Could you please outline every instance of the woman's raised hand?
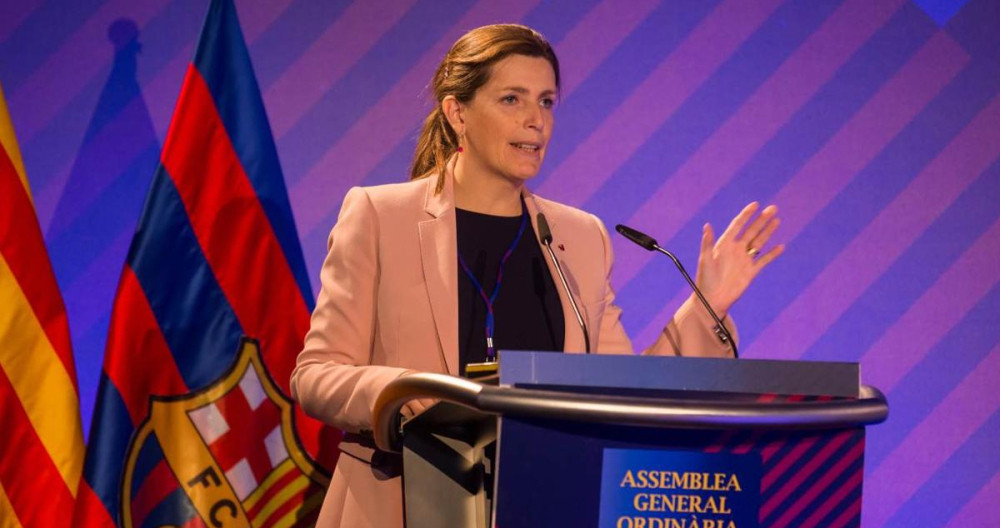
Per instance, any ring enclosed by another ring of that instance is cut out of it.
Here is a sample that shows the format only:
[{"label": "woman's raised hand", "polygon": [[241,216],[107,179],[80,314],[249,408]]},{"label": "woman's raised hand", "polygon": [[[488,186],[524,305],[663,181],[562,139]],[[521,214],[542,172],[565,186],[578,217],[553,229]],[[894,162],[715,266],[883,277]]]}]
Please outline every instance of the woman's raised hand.
[{"label": "woman's raised hand", "polygon": [[771,204],[760,211],[758,202],[752,202],[745,207],[732,221],[716,241],[710,224],[704,224],[696,277],[696,282],[709,302],[720,317],[725,317],[731,307],[741,296],[759,272],[784,251],[784,245],[777,245],[765,252],[761,252],[781,222],[777,217],[777,207]]}]

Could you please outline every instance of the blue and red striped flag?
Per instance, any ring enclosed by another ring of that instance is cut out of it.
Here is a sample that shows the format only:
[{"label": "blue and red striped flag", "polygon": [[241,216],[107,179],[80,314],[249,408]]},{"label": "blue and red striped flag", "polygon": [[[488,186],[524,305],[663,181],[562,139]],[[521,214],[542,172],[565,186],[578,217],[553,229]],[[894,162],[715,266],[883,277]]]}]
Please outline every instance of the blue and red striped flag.
[{"label": "blue and red striped flag", "polygon": [[72,511],[83,460],[83,437],[79,412],[77,384],[65,309],[46,249],[3,93],[0,85],[0,432],[0,526],[5,528],[70,526],[68,511]]},{"label": "blue and red striped flag", "polygon": [[[309,323],[311,291],[271,131],[232,0],[213,0],[184,83],[118,287],[75,517],[75,526],[210,526],[219,523],[259,526],[309,524],[316,514],[327,478],[313,460],[318,458],[329,468],[336,459],[336,438],[287,400],[289,376]],[[259,355],[253,342],[242,343],[241,335],[259,342]]]}]

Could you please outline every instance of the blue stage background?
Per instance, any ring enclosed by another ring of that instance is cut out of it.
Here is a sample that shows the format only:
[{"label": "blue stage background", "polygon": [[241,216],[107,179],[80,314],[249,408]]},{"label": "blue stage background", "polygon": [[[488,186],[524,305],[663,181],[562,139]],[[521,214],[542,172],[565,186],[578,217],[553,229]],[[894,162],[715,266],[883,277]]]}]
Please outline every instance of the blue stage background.
[{"label": "blue stage background", "polygon": [[[888,423],[870,430],[867,444],[864,527],[1000,526],[1000,390],[1000,206],[1000,2],[993,0],[389,0],[384,1],[236,0],[236,4],[268,111],[314,289],[328,234],[347,188],[404,180],[420,122],[430,106],[426,85],[441,55],[462,32],[485,23],[516,21],[537,28],[553,42],[562,61],[564,86],[546,166],[531,186],[539,194],[593,211],[607,224],[626,223],[650,232],[693,268],[702,222],[721,228],[750,199],[777,203],[785,220],[777,238],[789,248],[735,307],[745,357],[860,361],[864,381],[884,389],[892,405]],[[207,6],[206,0],[18,0],[0,4],[0,74],[56,273],[67,304],[80,381],[85,427],[89,426],[114,289]],[[617,239],[615,280],[627,327],[639,345],[649,342],[687,292],[670,264]]]}]

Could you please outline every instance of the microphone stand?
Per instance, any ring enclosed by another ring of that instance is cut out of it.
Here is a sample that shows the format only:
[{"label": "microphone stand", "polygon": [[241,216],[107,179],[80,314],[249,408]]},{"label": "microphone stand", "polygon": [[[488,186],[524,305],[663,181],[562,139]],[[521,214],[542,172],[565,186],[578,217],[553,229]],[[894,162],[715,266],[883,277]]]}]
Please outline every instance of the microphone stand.
[{"label": "microphone stand", "polygon": [[551,246],[553,239],[549,226],[545,217],[542,213],[538,213],[536,218],[539,232],[539,237],[542,243],[546,248],[556,270],[562,284],[564,290],[583,334],[585,343],[585,350],[587,354],[591,354],[591,349],[589,333],[581,313],[571,291],[567,280],[559,262]]},{"label": "microphone stand", "polygon": [[717,325],[715,331],[722,341],[729,344],[733,351],[735,358],[739,358],[737,346],[730,332],[715,312],[677,257],[667,250],[658,245],[655,239],[641,232],[618,223],[616,230],[628,239],[650,251],[657,251],[669,257],[675,265]]}]

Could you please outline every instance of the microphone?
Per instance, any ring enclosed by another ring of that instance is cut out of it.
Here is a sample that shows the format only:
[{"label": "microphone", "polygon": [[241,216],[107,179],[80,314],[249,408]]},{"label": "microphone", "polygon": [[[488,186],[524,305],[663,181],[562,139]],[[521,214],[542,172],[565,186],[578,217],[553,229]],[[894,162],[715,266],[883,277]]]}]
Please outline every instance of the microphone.
[{"label": "microphone", "polygon": [[537,221],[539,239],[546,248],[556,270],[570,303],[578,323],[583,333],[585,342],[585,349],[587,354],[591,353],[589,333],[578,306],[573,296],[559,262],[551,246],[553,241],[552,234],[546,219],[542,213],[538,213],[536,217]]},{"label": "microphone", "polygon": [[658,245],[655,239],[646,234],[622,224],[617,224],[615,230],[631,241],[650,251],[658,251],[671,259],[713,319],[716,324],[716,332],[723,341],[728,343],[733,350],[735,358],[739,358],[736,343],[729,331],[712,308],[683,266],[677,257],[667,250]]}]

